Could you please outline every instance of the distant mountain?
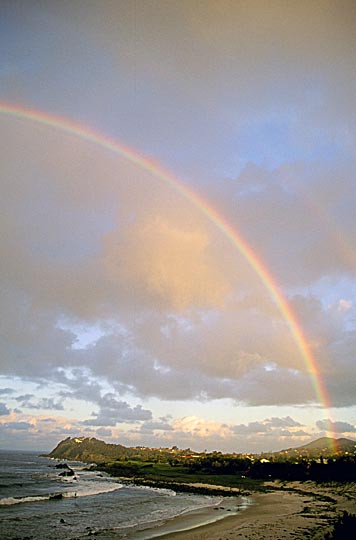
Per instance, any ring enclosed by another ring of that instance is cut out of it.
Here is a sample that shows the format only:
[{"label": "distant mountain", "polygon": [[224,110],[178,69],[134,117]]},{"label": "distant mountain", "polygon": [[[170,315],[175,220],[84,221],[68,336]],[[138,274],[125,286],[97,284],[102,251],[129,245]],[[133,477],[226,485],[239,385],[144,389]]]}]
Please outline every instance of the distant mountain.
[{"label": "distant mountain", "polygon": [[295,448],[290,448],[272,453],[275,455],[279,455],[288,458],[301,457],[317,458],[321,456],[326,457],[331,456],[336,454],[340,455],[345,454],[356,454],[356,440],[344,438],[335,439],[328,437],[323,437],[311,442],[311,443]]}]

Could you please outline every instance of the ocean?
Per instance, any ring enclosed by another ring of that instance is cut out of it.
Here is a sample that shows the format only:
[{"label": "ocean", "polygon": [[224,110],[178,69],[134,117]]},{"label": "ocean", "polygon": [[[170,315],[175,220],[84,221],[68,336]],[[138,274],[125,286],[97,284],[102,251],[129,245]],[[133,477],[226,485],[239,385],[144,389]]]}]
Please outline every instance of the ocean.
[{"label": "ocean", "polygon": [[246,499],[233,497],[224,499],[215,496],[177,493],[171,490],[151,488],[123,483],[101,472],[87,470],[88,464],[76,462],[66,462],[74,472],[74,476],[63,476],[69,469],[57,468],[58,462],[31,452],[0,451],[0,540],[74,540],[88,538],[102,540],[136,539],[147,540],[173,530],[182,530],[218,520],[241,510],[249,503]]}]

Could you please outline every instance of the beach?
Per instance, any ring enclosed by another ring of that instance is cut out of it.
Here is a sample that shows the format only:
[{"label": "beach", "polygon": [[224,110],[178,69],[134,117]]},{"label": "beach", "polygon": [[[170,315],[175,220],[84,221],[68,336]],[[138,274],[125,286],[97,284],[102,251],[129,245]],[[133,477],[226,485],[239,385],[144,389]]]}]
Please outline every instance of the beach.
[{"label": "beach", "polygon": [[[249,504],[236,514],[206,525],[189,529],[189,522],[186,523],[187,529],[183,530],[185,517],[180,517],[180,521],[173,521],[162,528],[152,538],[160,538],[160,540],[279,540],[291,539],[296,540],[312,539],[323,540],[333,529],[333,522],[345,511],[352,513],[356,513],[356,489],[354,484],[342,484],[321,486],[311,482],[280,482],[276,481],[264,484],[272,490],[265,493],[253,493],[249,498]],[[180,527],[180,531],[174,531],[174,527]]]},{"label": "beach", "polygon": [[272,481],[257,483],[254,490],[201,483],[190,483],[181,485],[165,483],[165,488],[158,482],[156,486],[140,485],[109,476],[101,471],[88,469],[82,462],[68,462],[75,476],[61,476],[63,468],[57,468],[51,459],[27,452],[0,452],[0,470],[2,478],[0,493],[0,508],[1,512],[0,535],[2,540],[26,539],[47,540],[49,529],[53,540],[65,540],[84,539],[90,536],[97,540],[155,540],[257,540],[308,539],[325,540],[327,533],[332,531],[336,520],[345,511],[356,515],[356,483],[331,483]]}]

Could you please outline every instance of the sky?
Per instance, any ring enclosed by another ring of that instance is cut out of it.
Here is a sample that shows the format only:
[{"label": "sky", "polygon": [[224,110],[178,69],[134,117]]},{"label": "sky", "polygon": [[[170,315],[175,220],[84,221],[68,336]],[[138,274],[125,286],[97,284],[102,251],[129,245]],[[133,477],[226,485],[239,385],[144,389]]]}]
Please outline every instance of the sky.
[{"label": "sky", "polygon": [[1,228],[0,249],[0,449],[50,450],[66,436],[87,436],[121,444],[231,452],[260,452],[298,446],[325,435],[356,438],[356,164],[355,141],[356,111],[356,7],[354,1],[202,0],[62,0],[2,0],[0,4],[0,220]]}]

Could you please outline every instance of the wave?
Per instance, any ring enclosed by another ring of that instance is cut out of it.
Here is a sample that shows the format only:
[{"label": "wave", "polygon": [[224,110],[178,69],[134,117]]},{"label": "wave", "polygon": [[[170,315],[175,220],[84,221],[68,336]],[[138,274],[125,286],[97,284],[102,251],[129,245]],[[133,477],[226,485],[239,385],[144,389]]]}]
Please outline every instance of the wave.
[{"label": "wave", "polygon": [[65,492],[64,495],[66,497],[70,496],[71,497],[82,497],[98,495],[112,492],[126,487],[122,484],[116,483],[105,483],[93,482],[93,485],[88,485],[78,486],[78,490],[75,492]]},{"label": "wave", "polygon": [[133,480],[133,483],[126,484],[124,487],[129,488],[131,487],[137,490],[142,490],[153,491],[173,497],[176,496],[176,492],[174,490],[167,488],[161,488],[153,486],[148,486],[136,484],[135,485]]},{"label": "wave", "polygon": [[0,499],[0,506],[8,506],[22,503],[27,502],[37,502],[47,500],[49,500],[49,496],[29,496],[27,497],[11,497]]},{"label": "wave", "polygon": [[49,494],[38,496],[16,497],[9,497],[0,499],[0,506],[8,506],[25,503],[52,501],[60,500],[66,498],[75,498],[99,495],[115,491],[124,487],[122,484],[112,484],[96,486],[78,486],[78,491],[68,491],[48,493]]}]

